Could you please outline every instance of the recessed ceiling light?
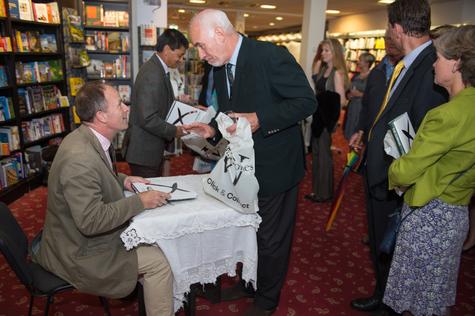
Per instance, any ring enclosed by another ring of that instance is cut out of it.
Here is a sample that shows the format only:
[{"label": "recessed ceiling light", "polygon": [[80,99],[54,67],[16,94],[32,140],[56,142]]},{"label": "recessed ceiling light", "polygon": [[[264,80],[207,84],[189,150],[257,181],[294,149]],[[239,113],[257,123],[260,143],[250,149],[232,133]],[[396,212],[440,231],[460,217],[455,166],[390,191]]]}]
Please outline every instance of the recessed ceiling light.
[{"label": "recessed ceiling light", "polygon": [[280,21],[284,20],[283,19],[283,17],[279,16],[278,16],[274,18],[277,20]]},{"label": "recessed ceiling light", "polygon": [[328,14],[338,14],[341,12],[338,10],[326,10],[325,12]]},{"label": "recessed ceiling light", "polygon": [[243,15],[244,17],[248,17],[251,16],[247,13],[244,13]]},{"label": "recessed ceiling light", "polygon": [[187,12],[183,9],[178,9],[178,13],[184,13]]},{"label": "recessed ceiling light", "polygon": [[263,4],[259,6],[261,7],[259,8],[266,9],[276,9],[276,6],[274,5]]},{"label": "recessed ceiling light", "polygon": [[207,2],[204,0],[189,0],[189,3],[200,4],[204,4]]},{"label": "recessed ceiling light", "polygon": [[274,22],[270,22],[269,24],[270,26],[274,26],[276,24]]},{"label": "recessed ceiling light", "polygon": [[385,4],[390,4],[394,2],[396,0],[378,0],[378,3]]}]

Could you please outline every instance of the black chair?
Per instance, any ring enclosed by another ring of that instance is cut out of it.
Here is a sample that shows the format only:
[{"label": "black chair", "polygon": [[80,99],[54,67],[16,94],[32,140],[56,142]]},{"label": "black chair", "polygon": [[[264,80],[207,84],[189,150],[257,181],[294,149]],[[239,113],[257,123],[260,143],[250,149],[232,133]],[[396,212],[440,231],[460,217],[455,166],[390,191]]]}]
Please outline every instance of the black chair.
[{"label": "black chair", "polygon": [[[44,315],[48,315],[49,307],[54,302],[54,295],[60,292],[75,289],[72,285],[51,273],[45,270],[39,265],[28,259],[28,241],[26,236],[9,209],[4,203],[0,202],[0,252],[5,256],[6,260],[21,282],[27,289],[30,294],[29,315],[31,316],[34,299],[36,297],[47,297]],[[111,316],[108,303],[104,297],[100,297],[101,304],[103,305],[106,315]]]}]

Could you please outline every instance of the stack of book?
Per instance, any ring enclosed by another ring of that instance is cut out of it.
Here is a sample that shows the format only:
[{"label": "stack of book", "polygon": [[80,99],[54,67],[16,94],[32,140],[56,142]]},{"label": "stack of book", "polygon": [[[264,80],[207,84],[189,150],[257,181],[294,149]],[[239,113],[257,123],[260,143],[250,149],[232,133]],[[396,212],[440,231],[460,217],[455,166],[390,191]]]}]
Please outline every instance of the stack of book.
[{"label": "stack of book", "polygon": [[18,61],[15,65],[16,76],[18,84],[55,81],[63,79],[63,73],[62,64],[61,60],[50,60],[46,61],[39,61],[23,63]]},{"label": "stack of book", "polygon": [[24,143],[35,141],[40,139],[46,137],[64,132],[65,130],[63,118],[61,114],[54,114],[47,116],[43,117],[34,119],[30,121],[23,121],[21,124],[23,139]]},{"label": "stack of book", "polygon": [[95,26],[118,27],[128,27],[129,23],[129,16],[127,11],[104,10],[103,6],[100,4],[84,4],[85,22],[86,26]]},{"label": "stack of book", "polygon": [[25,178],[26,176],[23,159],[23,156],[21,152],[17,152],[11,157],[4,159],[0,160],[0,188],[4,188],[17,183],[21,179]]},{"label": "stack of book", "polygon": [[59,10],[57,2],[41,3],[32,2],[31,0],[8,0],[10,17],[22,20],[34,21],[44,23],[49,23],[60,24],[60,19]]},{"label": "stack of book", "polygon": [[16,30],[15,33],[15,50],[18,52],[39,52],[56,53],[58,50],[55,34],[41,34],[37,31],[28,31],[24,32]]},{"label": "stack of book", "polygon": [[21,115],[25,115],[42,112],[48,110],[55,109],[60,107],[60,101],[61,93],[59,89],[54,85],[48,85],[44,86],[35,86],[24,88],[19,88],[18,90],[19,110]]}]

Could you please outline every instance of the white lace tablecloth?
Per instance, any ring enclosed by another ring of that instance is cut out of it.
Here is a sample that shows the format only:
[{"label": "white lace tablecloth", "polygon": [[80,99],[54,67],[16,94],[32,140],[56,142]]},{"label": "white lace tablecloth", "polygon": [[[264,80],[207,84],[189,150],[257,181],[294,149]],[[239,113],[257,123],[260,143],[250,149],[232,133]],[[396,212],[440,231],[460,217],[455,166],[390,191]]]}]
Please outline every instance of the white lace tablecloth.
[{"label": "white lace tablecloth", "polygon": [[256,232],[261,221],[260,215],[254,214],[241,214],[217,200],[205,194],[202,188],[201,179],[209,175],[189,175],[184,176],[161,178],[184,184],[198,193],[198,197],[192,200],[182,201],[175,201],[163,207],[148,210],[134,217],[130,225],[121,235],[125,248],[129,250],[141,244],[158,244],[168,259],[174,276],[174,286],[175,312],[182,306],[185,293],[189,291],[191,283],[214,283],[218,276],[225,273],[231,276],[235,275],[236,263],[243,262],[242,278],[256,286],[257,266],[257,249]]}]

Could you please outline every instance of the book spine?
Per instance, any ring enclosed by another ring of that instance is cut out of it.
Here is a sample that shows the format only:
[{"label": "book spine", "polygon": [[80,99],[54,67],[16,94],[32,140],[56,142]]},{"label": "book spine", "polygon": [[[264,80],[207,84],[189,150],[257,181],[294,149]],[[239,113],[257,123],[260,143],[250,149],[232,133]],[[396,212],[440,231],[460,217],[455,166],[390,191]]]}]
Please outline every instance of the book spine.
[{"label": "book spine", "polygon": [[395,124],[389,124],[391,133],[396,143],[397,149],[399,153],[400,156],[404,155],[406,153],[403,146],[396,128],[394,125]]}]

